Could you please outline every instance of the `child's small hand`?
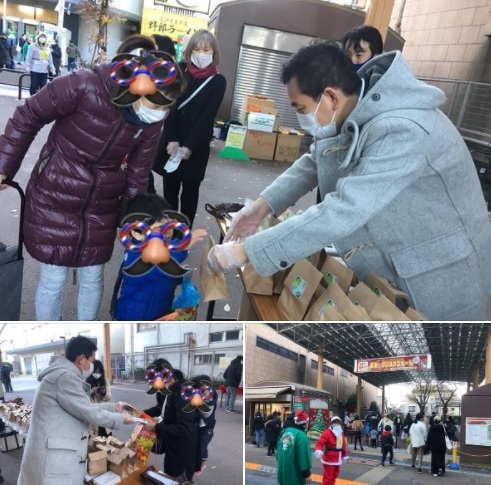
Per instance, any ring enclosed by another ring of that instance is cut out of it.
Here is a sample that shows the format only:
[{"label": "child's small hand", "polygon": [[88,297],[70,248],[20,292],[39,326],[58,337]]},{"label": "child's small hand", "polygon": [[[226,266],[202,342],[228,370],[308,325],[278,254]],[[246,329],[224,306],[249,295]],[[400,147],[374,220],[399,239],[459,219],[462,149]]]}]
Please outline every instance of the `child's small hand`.
[{"label": "child's small hand", "polygon": [[204,229],[196,229],[191,232],[192,239],[191,237],[191,242],[189,248],[195,244],[200,242],[204,240],[208,235],[207,231]]}]

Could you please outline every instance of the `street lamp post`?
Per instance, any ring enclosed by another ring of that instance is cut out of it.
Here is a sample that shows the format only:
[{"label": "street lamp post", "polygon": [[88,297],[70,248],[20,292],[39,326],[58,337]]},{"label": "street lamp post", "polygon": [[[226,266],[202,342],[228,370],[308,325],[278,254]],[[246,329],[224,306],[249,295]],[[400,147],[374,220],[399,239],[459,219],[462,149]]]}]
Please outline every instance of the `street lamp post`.
[{"label": "street lamp post", "polygon": [[64,356],[66,353],[66,338],[67,337],[63,336],[58,337],[63,340],[64,352]]},{"label": "street lamp post", "polygon": [[4,0],[3,3],[3,18],[2,31],[7,34],[7,0]]}]

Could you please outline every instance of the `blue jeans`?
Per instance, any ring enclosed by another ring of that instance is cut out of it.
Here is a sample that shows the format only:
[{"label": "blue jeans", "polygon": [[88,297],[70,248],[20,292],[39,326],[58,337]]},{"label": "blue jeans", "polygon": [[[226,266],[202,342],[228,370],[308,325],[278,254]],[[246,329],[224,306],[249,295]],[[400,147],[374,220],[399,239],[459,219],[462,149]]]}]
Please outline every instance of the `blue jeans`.
[{"label": "blue jeans", "polygon": [[[62,300],[70,268],[61,266],[51,265],[41,263],[40,279],[38,284],[35,301],[36,319],[39,321],[57,321],[61,320],[61,308]],[[102,298],[103,290],[103,275],[104,265],[95,265],[77,268],[77,275],[79,284],[77,313],[79,321],[91,321],[96,320]]]},{"label": "blue jeans", "polygon": [[225,404],[226,410],[234,410],[234,406],[236,398],[238,388],[236,387],[227,386],[226,400]]},{"label": "blue jeans", "polygon": [[259,448],[260,446],[260,439],[262,436],[263,440],[263,444],[265,447],[266,443],[265,428],[261,428],[263,429],[255,430],[256,443]]},{"label": "blue jeans", "polygon": [[207,460],[208,458],[208,446],[212,439],[214,435],[214,434],[213,430],[207,427],[205,427],[200,429],[201,433],[201,446],[202,444],[201,456],[202,460]]}]

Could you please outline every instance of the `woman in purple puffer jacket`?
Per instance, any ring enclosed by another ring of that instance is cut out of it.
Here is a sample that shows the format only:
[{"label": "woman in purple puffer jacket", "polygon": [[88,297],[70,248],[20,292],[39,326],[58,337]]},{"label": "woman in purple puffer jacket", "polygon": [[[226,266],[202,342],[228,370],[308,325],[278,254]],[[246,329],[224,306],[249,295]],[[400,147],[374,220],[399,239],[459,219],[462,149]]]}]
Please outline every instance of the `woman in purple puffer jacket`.
[{"label": "woman in purple puffer jacket", "polygon": [[41,262],[41,274],[36,295],[36,319],[41,320],[60,320],[62,295],[70,268],[74,268],[79,280],[78,320],[95,320],[102,299],[103,283],[103,265],[111,258],[117,227],[118,213],[122,198],[131,198],[146,189],[150,170],[165,116],[175,100],[183,90],[182,75],[168,54],[156,52],[152,39],[144,36],[132,36],[117,51],[121,54],[114,61],[122,61],[119,68],[112,63],[104,63],[91,70],[82,70],[56,79],[18,108],[6,127],[5,134],[0,137],[0,182],[15,176],[35,136],[43,126],[55,122],[32,173],[26,191],[27,200],[24,227],[26,248],[33,258]]}]

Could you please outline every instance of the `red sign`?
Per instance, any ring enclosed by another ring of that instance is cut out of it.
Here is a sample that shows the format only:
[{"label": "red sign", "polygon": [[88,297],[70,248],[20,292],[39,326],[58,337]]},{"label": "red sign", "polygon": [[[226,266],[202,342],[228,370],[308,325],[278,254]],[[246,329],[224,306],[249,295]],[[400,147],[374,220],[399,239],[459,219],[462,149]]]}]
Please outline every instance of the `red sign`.
[{"label": "red sign", "polygon": [[431,369],[431,354],[423,354],[421,355],[415,355],[384,358],[364,359],[355,360],[354,372],[357,373],[380,372],[397,371],[422,370]]}]

